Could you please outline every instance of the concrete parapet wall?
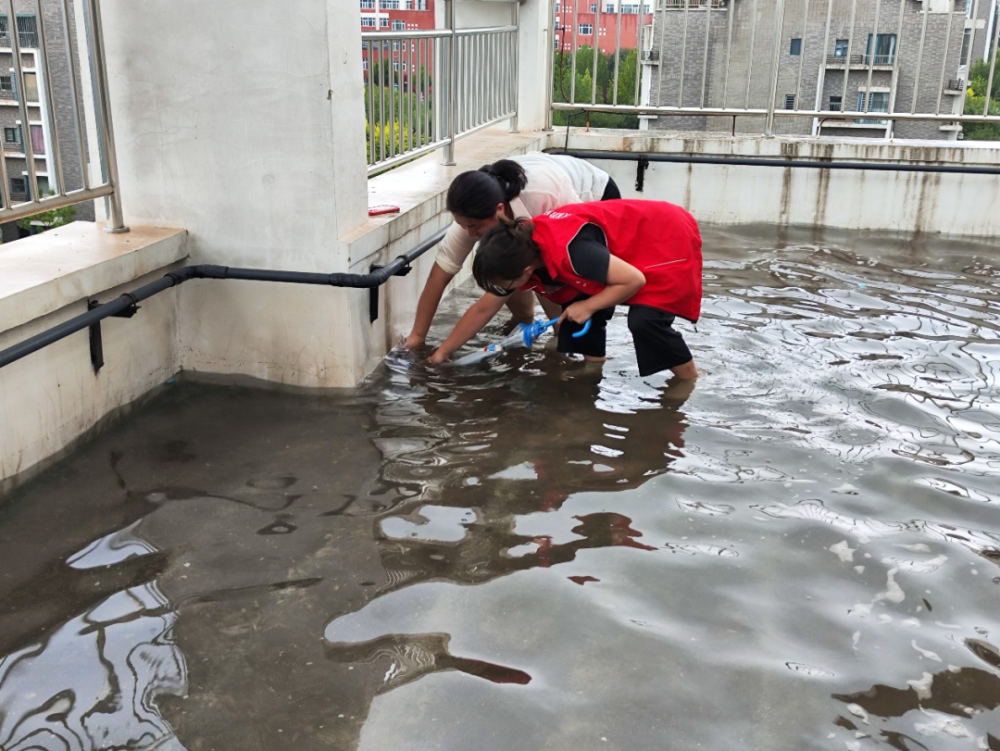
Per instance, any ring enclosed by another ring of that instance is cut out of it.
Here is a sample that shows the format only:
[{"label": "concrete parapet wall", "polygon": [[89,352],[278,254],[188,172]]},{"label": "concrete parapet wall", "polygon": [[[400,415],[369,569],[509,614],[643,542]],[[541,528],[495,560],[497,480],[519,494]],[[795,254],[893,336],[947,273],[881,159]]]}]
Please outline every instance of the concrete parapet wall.
[{"label": "concrete parapet wall", "polygon": [[[652,162],[646,171],[644,192],[635,191],[637,163],[594,159],[614,176],[626,197],[665,199],[688,208],[701,223],[726,225],[760,223],[992,238],[1000,233],[1000,212],[995,211],[1000,195],[1000,179],[997,175],[924,172],[836,170]],[[918,164],[946,167],[965,166],[1000,167],[1000,149],[984,143],[927,142],[789,137],[726,136],[696,133],[667,133],[651,136],[625,132],[588,132],[575,128],[568,139],[570,149],[731,157],[757,157],[814,161]],[[564,133],[552,138],[554,148],[562,148],[566,142]]]},{"label": "concrete parapet wall", "polygon": [[[102,325],[105,366],[96,374],[90,360],[90,339],[87,331],[77,332],[0,370],[0,492],[16,477],[19,482],[31,477],[32,469],[56,455],[109,414],[128,406],[179,370],[177,292],[171,289],[142,303],[140,312],[131,319],[108,318]],[[0,248],[0,351],[87,311],[88,298],[107,303],[124,292],[156,279],[187,256],[184,230],[145,229],[124,235],[107,235],[93,223],[80,222]]]}]

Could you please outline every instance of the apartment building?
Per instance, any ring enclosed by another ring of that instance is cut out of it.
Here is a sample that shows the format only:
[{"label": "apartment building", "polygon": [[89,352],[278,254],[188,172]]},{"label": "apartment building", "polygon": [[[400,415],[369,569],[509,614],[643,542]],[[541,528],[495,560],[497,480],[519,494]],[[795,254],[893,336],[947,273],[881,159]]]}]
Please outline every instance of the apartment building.
[{"label": "apartment building", "polygon": [[[431,30],[435,28],[435,13],[434,0],[360,0],[361,20],[362,32],[405,32],[417,30]],[[391,49],[375,49],[373,55],[377,58],[391,58],[393,69],[398,72],[405,89],[411,73],[419,76],[419,70],[410,71],[407,67],[419,68],[417,44],[411,43],[409,50],[398,42],[394,41]],[[363,45],[362,52],[364,70],[367,78],[370,65],[369,48]],[[428,67],[433,61],[429,49],[422,63]]]},{"label": "apartment building", "polygon": [[[996,8],[993,0],[785,0],[780,29],[777,0],[659,0],[653,23],[643,30],[643,103],[662,106],[748,108],[766,109],[771,95],[772,73],[777,61],[776,107],[786,110],[862,111],[872,116],[846,119],[836,117],[780,117],[775,119],[774,133],[954,140],[962,131],[958,123],[899,121],[879,115],[890,112],[958,114],[963,110],[968,65],[983,56]],[[663,116],[645,119],[645,128],[761,133],[765,123],[762,117]]]},{"label": "apartment building", "polygon": [[[61,0],[41,0],[38,5],[27,0],[14,0],[15,18],[12,22],[7,13],[0,13],[0,129],[8,183],[1,188],[6,203],[18,203],[58,189],[57,171],[54,162],[53,135],[58,139],[62,155],[61,166],[66,191],[83,188],[82,169],[77,124],[73,103],[72,69],[67,53],[68,48],[76,55],[75,21],[69,17],[70,38],[67,46],[66,28]],[[43,105],[48,94],[43,81],[47,59],[55,123],[48,122]],[[77,219],[94,220],[94,206],[88,203],[77,206]],[[14,64],[13,36],[16,32],[20,49],[20,82]],[[40,32],[43,28],[46,36],[46,56],[42,56]],[[31,154],[37,193],[28,168],[28,153]],[[15,230],[11,228],[4,231],[5,239],[15,239]],[[39,6],[43,15],[40,20],[36,14]],[[80,82],[77,78],[76,87],[79,96]],[[86,133],[81,132],[85,144]]]},{"label": "apartment building", "polygon": [[[615,52],[616,47],[625,50],[637,48],[641,26],[650,24],[652,19],[652,0],[557,0],[555,7],[555,48],[567,52],[573,51],[574,43],[578,46],[597,47],[600,51],[610,55]],[[622,11],[619,17],[619,4]]]}]

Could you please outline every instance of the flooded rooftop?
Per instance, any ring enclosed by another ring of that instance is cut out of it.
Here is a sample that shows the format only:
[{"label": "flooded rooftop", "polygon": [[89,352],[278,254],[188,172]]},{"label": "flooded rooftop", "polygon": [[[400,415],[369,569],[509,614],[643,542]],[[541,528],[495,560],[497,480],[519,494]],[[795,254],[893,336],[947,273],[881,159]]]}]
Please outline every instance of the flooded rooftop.
[{"label": "flooded rooftop", "polygon": [[[638,377],[624,315],[609,325],[609,361],[602,369],[567,360],[542,344],[473,368],[427,368],[415,358],[392,356],[357,391],[317,393],[184,377],[164,385],[127,416],[0,502],[0,749],[296,749],[919,749],[1000,749],[1000,391],[1000,270],[993,247],[931,239],[905,242],[877,236],[705,228],[705,302],[702,321],[682,329],[705,375],[694,385]],[[476,293],[463,287],[430,337],[441,337]],[[499,322],[478,343],[500,336]]]}]

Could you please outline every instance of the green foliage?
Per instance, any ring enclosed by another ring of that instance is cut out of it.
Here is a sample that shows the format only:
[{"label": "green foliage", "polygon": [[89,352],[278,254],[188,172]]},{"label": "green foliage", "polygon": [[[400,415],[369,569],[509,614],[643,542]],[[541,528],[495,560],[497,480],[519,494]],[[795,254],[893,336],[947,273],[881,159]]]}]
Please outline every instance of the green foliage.
[{"label": "green foliage", "polygon": [[[65,225],[74,221],[77,211],[76,206],[67,206],[46,211],[18,220],[17,224],[20,229],[27,231],[45,231]],[[45,195],[55,195],[54,191],[48,191]]]},{"label": "green foliage", "polygon": [[[985,60],[980,60],[970,67],[968,87],[966,94],[964,114],[983,115],[986,104],[986,97],[989,81],[989,63]],[[1000,140],[1000,124],[988,123],[968,123],[963,123],[963,140]],[[1000,65],[994,70],[993,82],[987,114],[992,115],[1000,115]]]},{"label": "green foliage", "polygon": [[[636,105],[636,80],[638,69],[638,50],[622,50],[616,55],[610,55],[597,51],[596,88],[596,102],[602,104],[615,104],[614,76],[617,65],[618,71],[617,105]],[[591,102],[594,91],[594,48],[584,46],[577,49],[576,62],[575,91],[573,87],[573,56],[560,50],[556,52],[554,64],[553,100],[557,102],[570,102],[572,93],[574,102],[585,106]],[[639,117],[632,115],[593,112],[588,115],[556,110],[553,119],[554,125],[565,125],[569,121],[576,125],[588,123],[591,127],[637,129]]]},{"label": "green foliage", "polygon": [[[370,89],[366,87],[365,96],[366,130],[366,151],[369,163],[388,158],[391,154],[416,148],[433,140],[432,132],[428,132],[428,126],[433,130],[433,115],[431,109],[431,97],[418,92],[412,93],[398,91],[395,87],[386,86]],[[372,110],[369,109],[369,93],[373,94]],[[402,119],[400,119],[400,108],[402,108]]]}]

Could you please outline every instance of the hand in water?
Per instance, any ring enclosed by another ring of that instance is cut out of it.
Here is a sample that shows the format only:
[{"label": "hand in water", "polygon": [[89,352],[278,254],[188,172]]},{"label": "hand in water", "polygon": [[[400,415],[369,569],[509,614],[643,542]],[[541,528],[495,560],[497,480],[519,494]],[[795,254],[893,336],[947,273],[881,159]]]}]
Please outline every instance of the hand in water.
[{"label": "hand in water", "polygon": [[426,336],[420,336],[412,333],[401,340],[399,345],[410,351],[414,351],[423,347],[426,340]]},{"label": "hand in water", "polygon": [[440,351],[442,350],[437,350],[425,361],[431,365],[439,365],[449,360],[450,356],[445,354]]}]

